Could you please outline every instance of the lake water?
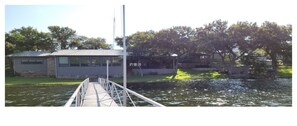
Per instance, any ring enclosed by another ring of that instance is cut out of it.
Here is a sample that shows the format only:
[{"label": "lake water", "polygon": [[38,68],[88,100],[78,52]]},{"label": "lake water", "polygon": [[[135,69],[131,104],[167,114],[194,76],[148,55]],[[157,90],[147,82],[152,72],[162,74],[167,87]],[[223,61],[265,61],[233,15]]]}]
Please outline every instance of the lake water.
[{"label": "lake water", "polygon": [[[292,106],[292,79],[262,80],[258,80],[250,79],[246,80],[234,79],[218,79],[214,80],[193,80],[185,82],[170,82],[154,83],[128,84],[128,88],[133,90],[166,106]],[[75,90],[77,85],[27,85],[19,85],[7,86],[6,84],[5,91],[5,106],[63,106]]]},{"label": "lake water", "polygon": [[27,85],[6,85],[5,88],[5,106],[61,106],[65,105],[68,100],[71,96],[77,87],[79,85],[31,85],[25,84]]},{"label": "lake water", "polygon": [[233,79],[217,79],[215,80],[194,80],[186,82],[172,83],[158,83],[144,84],[130,85],[129,88],[133,90],[166,106],[292,106],[292,79],[265,80],[257,80],[251,79],[247,80]]}]

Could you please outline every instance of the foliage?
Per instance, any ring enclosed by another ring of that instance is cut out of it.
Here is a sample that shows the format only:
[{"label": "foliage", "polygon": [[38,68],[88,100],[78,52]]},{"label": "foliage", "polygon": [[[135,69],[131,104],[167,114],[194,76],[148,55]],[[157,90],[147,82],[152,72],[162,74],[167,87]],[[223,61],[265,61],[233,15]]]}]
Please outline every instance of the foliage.
[{"label": "foliage", "polygon": [[103,38],[97,37],[99,38],[88,38],[80,45],[82,45],[80,49],[109,49],[109,45],[107,44],[106,43],[105,39]]},{"label": "foliage", "polygon": [[53,26],[49,26],[48,28],[50,31],[53,39],[55,39],[58,43],[60,45],[61,49],[67,49],[69,46],[69,39],[75,35],[76,31],[68,27]]},{"label": "foliage", "polygon": [[278,66],[277,59],[278,55],[282,55],[286,56],[286,54],[291,53],[291,46],[289,46],[292,40],[291,32],[292,30],[291,25],[287,26],[280,26],[273,22],[264,22],[257,32],[256,36],[256,40],[258,44],[259,42],[262,49],[263,49],[272,61],[273,72],[276,72]]},{"label": "foliage", "polygon": [[46,51],[53,51],[56,49],[109,49],[109,46],[104,38],[96,37],[98,38],[90,38],[83,36],[75,35],[76,31],[72,29],[67,27],[54,26],[50,26],[47,28],[51,31],[49,32],[40,32],[32,27],[23,27],[15,29],[7,33],[5,33],[5,55],[8,55],[14,53],[26,51],[39,51],[37,50]]},{"label": "foliage", "polygon": [[[212,57],[213,61],[220,64],[232,74],[234,67],[244,65],[239,63],[241,63],[244,56],[258,54],[272,60],[274,72],[278,67],[277,60],[280,60],[287,65],[292,65],[292,26],[290,25],[285,26],[279,25],[273,22],[264,22],[260,27],[256,23],[248,22],[238,22],[229,26],[227,21],[216,20],[201,27],[199,27],[194,29],[184,26],[173,27],[155,32],[151,31],[147,32],[138,32],[127,37],[127,46],[129,51],[133,52],[134,56],[169,56],[174,53],[178,54],[178,59],[182,61],[190,57],[201,54],[206,54]],[[256,64],[260,65],[258,61],[252,59],[248,62],[254,62],[252,67],[256,66]],[[121,38],[117,38],[118,45],[122,45]],[[219,61],[215,59],[215,55],[219,55]]]},{"label": "foliage", "polygon": [[12,30],[8,33],[5,34],[5,54],[7,55],[13,53],[25,51],[45,50],[53,50],[54,46],[49,33],[40,32],[32,27],[20,27],[22,28]]}]

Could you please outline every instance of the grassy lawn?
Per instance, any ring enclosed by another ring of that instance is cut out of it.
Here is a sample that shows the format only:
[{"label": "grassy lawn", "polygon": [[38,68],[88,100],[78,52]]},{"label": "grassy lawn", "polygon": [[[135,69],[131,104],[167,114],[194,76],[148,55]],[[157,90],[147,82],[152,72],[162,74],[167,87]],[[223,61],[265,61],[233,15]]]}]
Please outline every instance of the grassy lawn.
[{"label": "grassy lawn", "polygon": [[[172,77],[174,75],[145,75],[142,77],[138,75],[136,75],[128,76],[128,83],[153,82],[176,81],[183,81],[191,79],[209,79],[226,78],[226,76],[219,73],[215,71],[197,71],[189,69],[178,69],[177,74],[173,80]],[[83,81],[83,79],[76,79],[78,80],[72,79],[59,79],[47,77],[5,77],[5,84],[7,85],[22,84],[64,84],[62,85],[69,84],[81,84],[79,83]],[[278,72],[278,77],[285,78],[292,78],[292,66],[280,66]],[[122,78],[110,78],[110,80],[111,80],[118,83],[122,83]]]},{"label": "grassy lawn", "polygon": [[[183,81],[191,79],[212,79],[221,78],[225,78],[225,76],[218,73],[219,72],[213,71],[197,71],[189,69],[178,69],[177,74],[173,80],[172,77],[174,75],[144,75],[143,77],[135,75],[129,76],[127,77],[127,81],[128,83],[151,82],[157,82],[172,81]],[[122,83],[122,78],[112,78],[109,80],[111,80],[118,83]]]},{"label": "grassy lawn", "polygon": [[22,77],[16,76],[18,77],[5,77],[5,84],[7,85],[24,84],[61,84],[65,85],[68,84],[80,84],[80,82],[84,81],[82,80],[60,79],[53,78],[47,77]]},{"label": "grassy lawn", "polygon": [[292,66],[279,66],[279,67],[278,71],[277,76],[283,78],[292,78]]},{"label": "grassy lawn", "polygon": [[[225,76],[215,71],[199,71],[188,69],[178,69],[177,74],[175,78],[176,80],[180,80],[195,79],[210,79],[225,78]],[[167,78],[172,78],[172,74],[171,76],[167,76]]]},{"label": "grassy lawn", "polygon": [[[138,75],[131,75],[133,76],[128,76],[127,78],[127,82],[130,83],[146,82],[161,82],[168,81],[171,79],[165,78],[169,76],[167,75],[145,75],[142,77]],[[110,78],[110,80],[115,82],[117,83],[121,83],[123,82],[123,78]]]}]

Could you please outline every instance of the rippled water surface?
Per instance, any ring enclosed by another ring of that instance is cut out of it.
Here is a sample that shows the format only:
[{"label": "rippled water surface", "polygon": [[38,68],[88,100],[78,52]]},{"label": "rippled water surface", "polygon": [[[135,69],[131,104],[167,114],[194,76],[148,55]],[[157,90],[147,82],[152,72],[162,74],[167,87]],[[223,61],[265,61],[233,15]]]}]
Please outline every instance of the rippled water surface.
[{"label": "rippled water surface", "polygon": [[229,79],[217,79],[215,80],[194,80],[186,82],[172,83],[164,83],[142,84],[130,85],[129,88],[164,105],[169,106],[292,106],[292,79],[265,80],[257,80],[249,79],[251,80]]},{"label": "rippled water surface", "polygon": [[27,85],[6,85],[5,88],[5,106],[63,106],[67,101],[73,93],[77,87],[77,85],[29,85],[25,84]]},{"label": "rippled water surface", "polygon": [[[135,84],[128,84],[128,88],[133,90],[166,106],[292,106],[292,79],[262,80],[220,79],[214,80],[194,80],[186,82],[147,83]],[[13,86],[5,85],[5,106],[63,106],[67,101],[78,85],[15,85]]]}]

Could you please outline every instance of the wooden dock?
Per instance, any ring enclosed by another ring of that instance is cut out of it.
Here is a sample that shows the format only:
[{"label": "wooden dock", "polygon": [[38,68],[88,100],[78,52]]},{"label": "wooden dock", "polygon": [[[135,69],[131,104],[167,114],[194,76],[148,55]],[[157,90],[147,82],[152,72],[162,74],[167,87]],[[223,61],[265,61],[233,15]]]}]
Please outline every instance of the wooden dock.
[{"label": "wooden dock", "polygon": [[88,89],[85,95],[84,101],[82,107],[118,107],[117,103],[116,103],[104,89],[101,84],[100,84],[97,82],[89,82],[88,87]]}]

